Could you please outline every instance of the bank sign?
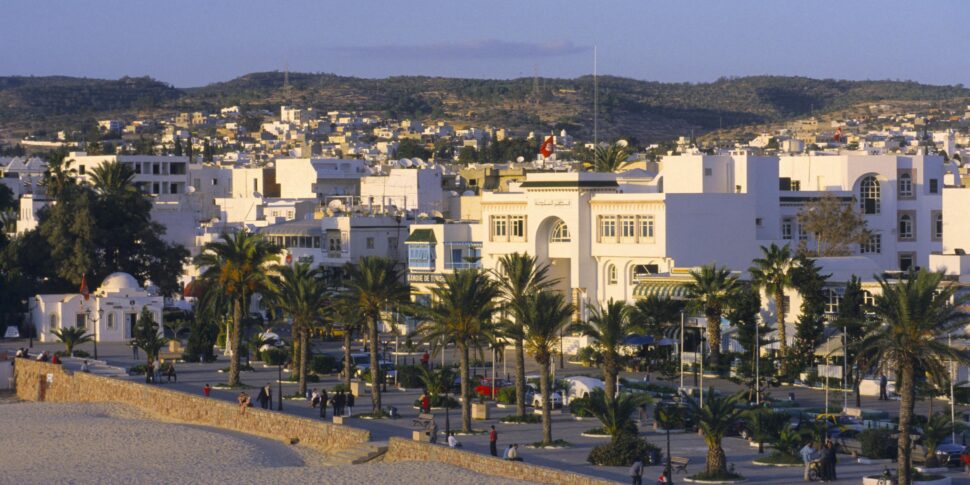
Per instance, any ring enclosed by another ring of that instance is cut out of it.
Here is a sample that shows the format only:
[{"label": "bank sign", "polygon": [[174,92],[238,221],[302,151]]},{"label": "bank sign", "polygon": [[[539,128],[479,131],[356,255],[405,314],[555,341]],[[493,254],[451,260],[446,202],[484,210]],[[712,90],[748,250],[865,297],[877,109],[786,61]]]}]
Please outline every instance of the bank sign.
[{"label": "bank sign", "polygon": [[407,280],[410,283],[436,283],[444,280],[444,275],[435,273],[408,273]]}]

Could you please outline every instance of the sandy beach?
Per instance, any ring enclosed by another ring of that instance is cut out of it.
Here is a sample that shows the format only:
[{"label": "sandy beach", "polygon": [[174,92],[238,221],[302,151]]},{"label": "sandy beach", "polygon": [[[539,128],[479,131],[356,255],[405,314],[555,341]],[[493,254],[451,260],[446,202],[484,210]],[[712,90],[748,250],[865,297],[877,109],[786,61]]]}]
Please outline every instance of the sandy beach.
[{"label": "sandy beach", "polygon": [[409,462],[330,466],[323,455],[303,448],[257,437],[200,426],[165,423],[149,419],[137,410],[123,405],[99,404],[14,403],[0,405],[0,451],[0,474],[4,483],[296,483],[369,484],[392,483],[410,484],[447,483],[451,485],[525,483],[489,477],[441,463]]}]

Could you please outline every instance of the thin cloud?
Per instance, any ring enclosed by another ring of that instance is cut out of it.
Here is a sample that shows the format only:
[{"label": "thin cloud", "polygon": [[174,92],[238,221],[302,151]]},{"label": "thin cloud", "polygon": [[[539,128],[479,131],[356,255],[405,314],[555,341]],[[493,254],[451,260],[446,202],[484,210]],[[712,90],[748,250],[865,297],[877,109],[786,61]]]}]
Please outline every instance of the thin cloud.
[{"label": "thin cloud", "polygon": [[511,42],[494,39],[459,43],[412,45],[378,45],[334,47],[327,49],[340,54],[392,59],[426,59],[430,57],[441,59],[528,59],[532,58],[569,56],[589,52],[592,47],[575,45],[570,41],[543,43]]}]

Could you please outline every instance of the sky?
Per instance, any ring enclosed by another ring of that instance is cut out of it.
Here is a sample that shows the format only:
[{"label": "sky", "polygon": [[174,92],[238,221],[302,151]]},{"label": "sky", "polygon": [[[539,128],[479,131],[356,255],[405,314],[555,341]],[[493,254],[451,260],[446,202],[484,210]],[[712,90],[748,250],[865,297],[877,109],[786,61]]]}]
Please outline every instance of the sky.
[{"label": "sky", "polygon": [[935,84],[970,84],[970,4],[965,0],[798,1],[780,0],[601,0],[375,1],[279,0],[275,1],[225,0],[3,0],[0,4],[0,75],[63,75],[105,78],[146,75],[179,87],[199,86],[261,71],[321,72],[376,78],[397,75],[421,75],[485,78],[546,77],[576,77],[593,72],[595,47],[598,73],[665,82],[708,82],[720,77],[770,74],[845,79],[903,79]]}]

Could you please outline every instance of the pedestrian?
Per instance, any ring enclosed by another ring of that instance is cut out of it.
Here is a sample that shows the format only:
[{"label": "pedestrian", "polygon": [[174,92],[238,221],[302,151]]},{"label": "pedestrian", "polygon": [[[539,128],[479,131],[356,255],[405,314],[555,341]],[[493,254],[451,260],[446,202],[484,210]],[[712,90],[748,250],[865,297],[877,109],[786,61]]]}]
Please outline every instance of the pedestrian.
[{"label": "pedestrian", "polygon": [[166,375],[167,382],[171,382],[174,380],[177,384],[177,376],[174,364],[174,361],[169,363]]},{"label": "pedestrian", "polygon": [[316,388],[313,388],[309,395],[309,400],[312,408],[316,408],[318,404],[322,404],[321,398],[318,393]]},{"label": "pedestrian", "polygon": [[347,416],[351,416],[353,413],[353,408],[355,401],[355,395],[351,392],[347,392],[346,403],[347,408],[346,413]]},{"label": "pedestrian", "polygon": [[333,396],[330,400],[330,404],[333,408],[333,413],[331,414],[335,417],[339,416],[338,415],[338,407],[337,398],[338,392],[335,392]]},{"label": "pedestrian", "polygon": [[438,426],[436,420],[432,419],[431,423],[431,427],[428,433],[429,435],[429,443],[434,444],[437,442]]},{"label": "pedestrian", "polygon": [[157,355],[153,367],[154,371],[154,375],[153,379],[156,384],[160,384],[161,382],[162,366],[164,361],[158,359]]},{"label": "pedestrian", "polygon": [[658,485],[667,485],[668,482],[666,473],[660,473],[662,474],[658,477],[657,484]]},{"label": "pedestrian", "polygon": [[457,440],[454,434],[454,432],[451,432],[448,437],[447,442],[449,447],[452,448],[461,448],[462,444]]},{"label": "pedestrian", "polygon": [[346,402],[346,398],[342,390],[337,392],[336,398],[336,405],[337,413],[339,413],[334,415],[336,416],[338,415],[343,416]]},{"label": "pedestrian", "polygon": [[426,414],[430,414],[430,400],[427,394],[423,394],[420,398],[421,412]]},{"label": "pedestrian", "polygon": [[804,467],[803,479],[806,481],[810,481],[809,474],[813,461],[817,459],[817,452],[810,440],[799,452],[803,461]]},{"label": "pedestrian", "polygon": [[268,409],[272,410],[273,408],[273,394],[271,385],[268,382],[264,388],[267,398],[268,404],[269,405],[263,409]]},{"label": "pedestrian", "polygon": [[506,451],[506,457],[505,455],[506,460],[511,461],[524,461],[518,454],[518,444],[510,444]]},{"label": "pedestrian", "polygon": [[246,409],[251,404],[250,398],[246,392],[242,391],[237,398],[240,408],[240,415],[245,415]]},{"label": "pedestrian", "polygon": [[79,370],[82,372],[89,373],[90,371],[87,360],[83,360]]},{"label": "pedestrian", "polygon": [[326,411],[328,404],[328,395],[326,389],[322,387],[320,394],[320,417],[324,420],[326,417]]},{"label": "pedestrian", "polygon": [[827,458],[827,464],[828,470],[826,474],[828,480],[837,481],[836,464],[837,466],[837,449],[835,444],[830,440],[826,445],[825,453]]},{"label": "pedestrian", "polygon": [[266,387],[261,387],[256,399],[262,409],[267,409],[268,397],[266,394]]},{"label": "pedestrian", "polygon": [[211,388],[210,384],[206,383],[203,388],[203,393],[205,397],[209,397],[210,396]]},{"label": "pedestrian", "polygon": [[131,346],[132,348],[133,356],[133,360],[138,361],[139,359],[138,347],[133,342]]},{"label": "pedestrian", "polygon": [[150,362],[149,362],[146,367],[146,384],[154,383],[153,382],[155,374],[154,369],[154,363]]},{"label": "pedestrian", "polygon": [[886,375],[881,375],[879,383],[880,389],[879,400],[888,400],[887,388],[888,386],[888,379]]},{"label": "pedestrian", "polygon": [[494,425],[491,424],[489,434],[489,445],[490,453],[493,457],[497,457],[497,431]]},{"label": "pedestrian", "polygon": [[630,476],[632,481],[632,485],[642,485],[642,480],[643,468],[644,464],[640,458],[636,458],[629,471]]}]

